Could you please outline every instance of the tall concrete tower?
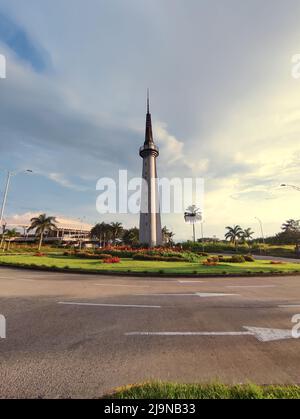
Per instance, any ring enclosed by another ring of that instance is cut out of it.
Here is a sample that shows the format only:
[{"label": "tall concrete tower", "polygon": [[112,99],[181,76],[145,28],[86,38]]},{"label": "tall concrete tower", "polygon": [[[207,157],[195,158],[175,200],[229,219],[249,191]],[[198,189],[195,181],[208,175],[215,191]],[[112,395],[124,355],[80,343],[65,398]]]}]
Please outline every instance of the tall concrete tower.
[{"label": "tall concrete tower", "polygon": [[149,90],[147,96],[147,110],[146,123],[145,140],[144,144],[140,149],[140,155],[143,159],[143,167],[142,176],[145,181],[142,186],[141,197],[140,229],[139,238],[140,243],[147,245],[150,247],[160,246],[162,243],[162,237],[161,220],[159,200],[159,196],[157,175],[156,160],[159,155],[159,148],[154,144],[152,128],[152,124],[149,103]]}]

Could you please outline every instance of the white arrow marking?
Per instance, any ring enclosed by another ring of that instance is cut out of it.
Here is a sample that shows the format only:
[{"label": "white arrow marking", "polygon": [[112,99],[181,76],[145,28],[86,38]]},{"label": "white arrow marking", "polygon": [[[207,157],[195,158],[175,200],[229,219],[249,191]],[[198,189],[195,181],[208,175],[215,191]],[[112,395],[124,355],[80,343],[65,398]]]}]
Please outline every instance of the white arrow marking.
[{"label": "white arrow marking", "polygon": [[278,329],[267,328],[245,327],[243,327],[256,337],[258,341],[265,342],[283,340],[288,339],[293,339],[292,330]]},{"label": "white arrow marking", "polygon": [[127,336],[209,336],[213,337],[220,336],[254,336],[258,341],[263,342],[277,341],[280,340],[291,339],[293,338],[291,330],[277,329],[263,328],[247,327],[243,327],[248,331],[242,332],[136,332],[126,333]]},{"label": "white arrow marking", "polygon": [[58,302],[58,304],[65,305],[85,306],[86,306],[113,307],[132,308],[161,308],[161,306],[147,305],[132,305],[112,304],[102,304],[90,303],[70,302]]}]

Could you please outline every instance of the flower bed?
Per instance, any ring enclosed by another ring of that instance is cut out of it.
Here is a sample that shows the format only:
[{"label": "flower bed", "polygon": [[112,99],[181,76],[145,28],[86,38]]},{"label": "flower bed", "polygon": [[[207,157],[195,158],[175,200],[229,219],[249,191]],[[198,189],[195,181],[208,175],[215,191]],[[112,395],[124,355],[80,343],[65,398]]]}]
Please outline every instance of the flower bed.
[{"label": "flower bed", "polygon": [[111,258],[107,258],[103,259],[103,263],[108,264],[116,264],[121,262],[120,258],[118,257],[109,257]]}]

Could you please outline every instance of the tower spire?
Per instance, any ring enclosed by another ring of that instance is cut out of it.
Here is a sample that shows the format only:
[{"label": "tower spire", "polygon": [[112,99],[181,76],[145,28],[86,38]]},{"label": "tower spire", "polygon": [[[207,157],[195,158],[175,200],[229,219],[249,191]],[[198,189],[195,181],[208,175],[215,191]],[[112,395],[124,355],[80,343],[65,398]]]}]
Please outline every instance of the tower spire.
[{"label": "tower spire", "polygon": [[162,242],[161,216],[159,202],[159,193],[157,173],[156,160],[159,155],[159,149],[154,143],[153,139],[152,124],[150,110],[150,100],[149,89],[147,89],[147,108],[146,121],[145,140],[144,145],[140,148],[139,153],[143,160],[143,168],[142,177],[144,181],[142,184],[141,193],[141,207],[140,218],[139,241],[142,244],[151,247],[160,246]]},{"label": "tower spire", "polygon": [[149,92],[149,87],[147,90],[147,114],[150,114],[150,102],[149,95],[150,97]]},{"label": "tower spire", "polygon": [[146,122],[145,141],[145,145],[154,143],[153,138],[152,127],[152,123],[150,111],[150,104],[149,93],[149,89],[147,89],[147,109]]}]

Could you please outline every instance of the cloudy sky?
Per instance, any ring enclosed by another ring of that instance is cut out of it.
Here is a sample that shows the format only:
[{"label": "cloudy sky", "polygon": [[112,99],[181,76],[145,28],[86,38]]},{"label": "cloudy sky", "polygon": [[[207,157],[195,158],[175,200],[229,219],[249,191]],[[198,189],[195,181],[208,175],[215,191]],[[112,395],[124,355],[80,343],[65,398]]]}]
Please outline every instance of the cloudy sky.
[{"label": "cloudy sky", "polygon": [[[291,76],[291,58],[300,52],[300,0],[87,0],[0,0],[0,53],[7,58],[7,78],[0,81],[0,168],[19,171],[29,168],[35,171],[33,175],[19,175],[13,178],[5,217],[41,212],[73,218],[84,217],[87,222],[121,220],[127,227],[139,224],[136,216],[101,216],[96,211],[96,182],[100,177],[117,176],[119,169],[128,169],[131,176],[140,175],[142,163],[137,151],[144,138],[146,88],[151,88],[151,107],[156,141],[162,150],[157,167],[161,176],[200,177],[205,178],[205,234],[223,237],[225,225],[238,224],[259,231],[255,215],[263,220],[266,233],[271,234],[279,230],[281,223],[288,218],[300,218],[300,194],[293,190],[277,188],[282,183],[300,184],[299,174],[300,154],[300,81]],[[191,237],[191,228],[183,223],[182,216],[165,215],[162,222],[175,231],[177,240]],[[4,186],[5,174],[0,173],[1,190]]]}]

